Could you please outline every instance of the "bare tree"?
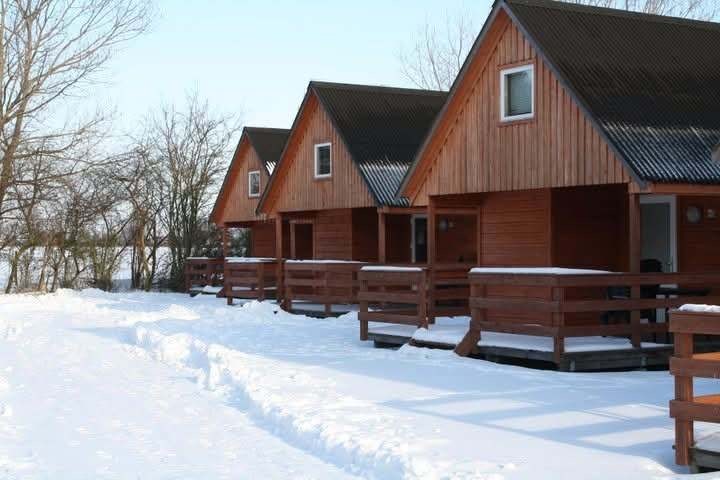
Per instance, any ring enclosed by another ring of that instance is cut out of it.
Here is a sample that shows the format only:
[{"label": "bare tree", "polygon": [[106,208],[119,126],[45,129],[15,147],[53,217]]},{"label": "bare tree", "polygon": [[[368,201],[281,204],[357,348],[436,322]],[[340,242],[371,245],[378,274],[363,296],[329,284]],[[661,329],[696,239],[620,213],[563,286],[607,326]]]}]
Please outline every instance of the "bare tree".
[{"label": "bare tree", "polygon": [[[23,157],[36,156],[52,157],[74,147],[97,127],[102,118],[98,116],[57,126],[49,119],[61,112],[64,100],[80,93],[93,82],[112,54],[120,45],[144,31],[149,18],[145,0],[0,0],[0,113],[0,212],[11,210],[6,204],[8,193],[14,182],[16,165]],[[0,228],[4,219],[0,214]]]},{"label": "bare tree", "polygon": [[235,117],[214,114],[206,103],[195,94],[189,96],[184,108],[166,107],[151,122],[151,132],[152,146],[157,156],[162,173],[162,181],[155,187],[163,189],[163,227],[167,233],[167,241],[170,252],[169,265],[170,284],[174,288],[181,288],[183,281],[184,260],[202,250],[212,232],[207,226],[207,218],[229,157],[230,140],[239,131]]},{"label": "bare tree", "polygon": [[418,39],[410,49],[400,53],[399,58],[401,70],[405,77],[419,88],[438,90],[448,90],[451,86],[465,59],[477,32],[475,26],[467,14],[461,14],[456,16],[446,15],[443,25],[439,27],[427,20],[418,33]]},{"label": "bare tree", "polygon": [[[441,25],[428,21],[419,29],[416,43],[399,54],[400,69],[403,75],[417,87],[426,89],[447,90],[451,87],[470,49],[479,29],[479,22],[473,21],[468,14],[446,15]],[[559,0],[571,3],[621,9],[646,13],[703,20],[714,20],[720,15],[720,0]]]}]

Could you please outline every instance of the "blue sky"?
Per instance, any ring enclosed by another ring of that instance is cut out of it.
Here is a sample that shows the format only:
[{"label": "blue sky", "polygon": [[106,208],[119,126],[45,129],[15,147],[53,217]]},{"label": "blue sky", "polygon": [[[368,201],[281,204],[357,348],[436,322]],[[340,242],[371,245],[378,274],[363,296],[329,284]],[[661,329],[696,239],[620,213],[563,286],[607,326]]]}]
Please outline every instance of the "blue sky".
[{"label": "blue sky", "polygon": [[318,80],[403,86],[412,86],[400,71],[398,52],[412,46],[426,19],[443,24],[447,15],[469,14],[476,28],[480,28],[490,9],[492,0],[319,1],[161,0],[156,3],[158,15],[148,33],[135,40],[114,58],[106,74],[110,83],[99,87],[96,98],[115,107],[118,114],[118,127],[131,130],[148,110],[163,103],[182,102],[186,92],[196,90],[218,110],[227,113],[240,113],[244,125],[290,127],[309,80]]}]

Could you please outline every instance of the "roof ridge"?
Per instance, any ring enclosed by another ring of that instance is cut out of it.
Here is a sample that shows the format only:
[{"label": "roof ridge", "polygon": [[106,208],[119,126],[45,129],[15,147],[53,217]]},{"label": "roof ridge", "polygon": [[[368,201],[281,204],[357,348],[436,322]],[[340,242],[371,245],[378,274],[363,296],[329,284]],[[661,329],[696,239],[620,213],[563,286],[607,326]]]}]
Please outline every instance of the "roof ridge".
[{"label": "roof ridge", "polygon": [[250,132],[276,133],[288,133],[291,129],[282,128],[266,127],[248,126],[243,127],[245,131]]},{"label": "roof ridge", "polygon": [[381,91],[391,92],[401,94],[407,94],[440,95],[447,95],[448,91],[426,89],[410,88],[379,85],[357,84],[332,82],[318,81],[313,80],[308,85],[312,87],[327,88],[350,90]]},{"label": "roof ridge", "polygon": [[510,6],[519,5],[542,8],[550,8],[558,10],[573,11],[583,13],[613,16],[645,21],[650,21],[698,28],[713,29],[720,29],[720,23],[710,21],[656,14],[613,8],[579,4],[558,0],[498,0]]}]

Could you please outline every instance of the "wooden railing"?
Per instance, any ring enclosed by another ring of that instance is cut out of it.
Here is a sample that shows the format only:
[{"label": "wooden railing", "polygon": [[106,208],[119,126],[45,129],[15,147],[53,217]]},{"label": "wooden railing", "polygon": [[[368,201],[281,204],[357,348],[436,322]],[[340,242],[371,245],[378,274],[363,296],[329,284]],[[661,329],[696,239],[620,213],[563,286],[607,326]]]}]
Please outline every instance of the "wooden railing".
[{"label": "wooden railing", "polygon": [[362,340],[368,339],[368,321],[387,323],[406,324],[424,327],[435,322],[436,317],[449,316],[466,316],[470,314],[468,305],[469,291],[468,271],[471,265],[461,264],[438,264],[431,267],[409,266],[405,265],[370,267],[363,269],[360,276],[360,311],[359,315]]},{"label": "wooden railing", "polygon": [[266,258],[244,258],[240,259],[226,258],[224,265],[224,293],[227,299],[227,304],[232,306],[234,298],[245,299],[255,299],[262,301],[268,298],[277,298],[278,278],[278,263],[276,259]]},{"label": "wooden railing", "polygon": [[369,322],[379,322],[410,325],[427,328],[428,324],[427,308],[428,302],[428,278],[427,269],[418,267],[366,267],[359,272],[360,290],[359,294],[360,308],[358,316],[360,323],[360,340],[368,340]]},{"label": "wooden railing", "polygon": [[453,264],[438,264],[428,267],[428,308],[427,312],[429,323],[434,323],[436,317],[455,316],[466,316],[470,315],[469,304],[469,297],[470,291],[468,273],[473,265],[467,264],[451,263]]},{"label": "wooden railing", "polygon": [[365,263],[357,262],[322,260],[312,261],[314,260],[298,261],[289,260],[284,262],[283,270],[284,308],[289,311],[293,311],[293,301],[301,301],[323,305],[323,314],[327,316],[331,315],[333,305],[354,304],[358,302],[358,273]]},{"label": "wooden railing", "polygon": [[694,335],[720,335],[720,313],[676,311],[671,313],[670,330],[674,335],[675,353],[670,362],[670,373],[675,377],[675,399],[670,402],[670,416],[675,419],[675,437],[676,463],[680,465],[689,465],[691,461],[691,449],[694,443],[694,421],[720,423],[720,395],[693,396],[693,377],[720,379],[720,352],[694,354]]},{"label": "wooden railing", "polygon": [[[713,273],[683,274],[588,273],[582,274],[520,273],[501,273],[473,272],[469,275],[471,289],[470,302],[472,317],[469,330],[456,349],[457,354],[465,356],[472,352],[484,331],[552,337],[554,341],[554,360],[559,364],[564,353],[565,338],[593,336],[629,336],[633,347],[640,347],[644,335],[667,332],[667,323],[641,323],[641,311],[674,308],[686,303],[720,302],[720,297],[714,296],[662,298],[641,298],[642,287],[673,284],[678,285],[700,285],[708,287],[720,285],[720,274]],[[625,289],[628,296],[613,297],[607,294],[614,289]],[[612,323],[620,316],[621,323]]]},{"label": "wooden railing", "polygon": [[186,259],[184,267],[185,287],[185,292],[191,292],[195,287],[199,289],[206,286],[223,286],[223,268],[224,258],[191,257]]}]

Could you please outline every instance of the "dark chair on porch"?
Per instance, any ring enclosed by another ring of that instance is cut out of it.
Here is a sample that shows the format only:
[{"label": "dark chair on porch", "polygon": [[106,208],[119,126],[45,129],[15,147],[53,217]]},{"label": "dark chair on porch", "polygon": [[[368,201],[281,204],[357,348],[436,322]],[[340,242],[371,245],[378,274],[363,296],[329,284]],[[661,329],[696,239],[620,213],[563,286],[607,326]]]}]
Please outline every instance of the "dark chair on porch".
[{"label": "dark chair on porch", "polygon": [[[608,311],[603,316],[603,323],[607,325],[611,323],[630,323],[630,311]],[[607,298],[610,300],[627,300],[631,298],[631,292],[629,287],[609,287],[607,291]],[[663,273],[662,262],[656,259],[645,259],[641,261],[641,273]],[[656,299],[660,291],[660,285],[645,285],[640,287],[640,297],[643,299]],[[653,309],[641,311],[641,317],[647,319],[649,323],[657,323],[657,311]]]}]

